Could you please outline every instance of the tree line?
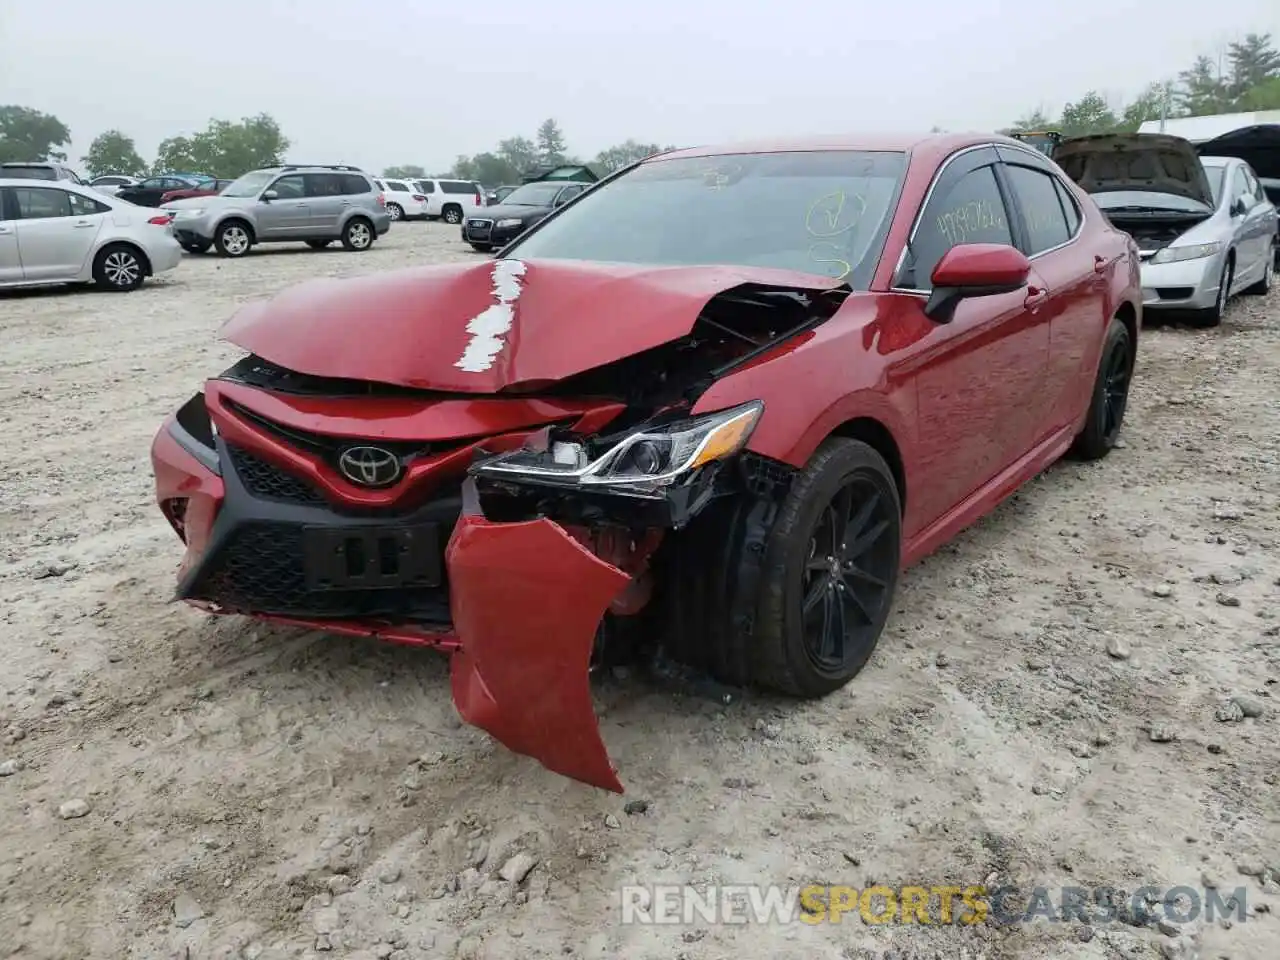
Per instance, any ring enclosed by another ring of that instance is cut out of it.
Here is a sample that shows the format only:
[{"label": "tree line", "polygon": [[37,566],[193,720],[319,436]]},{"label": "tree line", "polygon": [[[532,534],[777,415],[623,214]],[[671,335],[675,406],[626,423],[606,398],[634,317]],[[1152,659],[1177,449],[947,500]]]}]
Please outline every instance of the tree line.
[{"label": "tree line", "polygon": [[1228,44],[1224,56],[1217,60],[1203,54],[1168,84],[1153,81],[1129,103],[1114,103],[1098,90],[1089,90],[1077,100],[1066,103],[1056,117],[1043,107],[1034,109],[1002,133],[1050,129],[1060,131],[1064,137],[1116,132],[1134,132],[1145,121],[1159,120],[1164,109],[1169,119],[1227,113],[1280,109],[1280,56],[1269,34],[1250,33],[1241,39]]},{"label": "tree line", "polygon": [[[1137,130],[1144,121],[1159,119],[1164,109],[1170,118],[1234,112],[1280,109],[1280,55],[1269,34],[1251,33],[1228,45],[1223,58],[1199,57],[1178,75],[1175,83],[1151,83],[1129,103],[1114,103],[1096,89],[1064,105],[1056,117],[1040,106],[1002,132],[1055,129],[1068,136]],[[233,178],[249,170],[281,163],[291,143],[273,116],[263,113],[235,122],[213,118],[204,129],[190,136],[173,136],[160,142],[155,160],[148,165],[139,154],[133,139],[116,128],[98,134],[81,160],[88,176],[116,173],[137,176],[167,171],[203,172],[221,178]],[[493,184],[518,183],[525,173],[539,164],[583,163],[602,176],[651,155],[674,147],[628,139],[586,159],[569,153],[565,134],[555,119],[548,118],[531,137],[520,135],[504,139],[488,152],[458,156],[451,169],[433,174]],[[58,117],[21,105],[0,105],[0,161],[65,160],[72,133]],[[422,177],[433,175],[419,165],[401,165],[385,168],[383,176]]]}]

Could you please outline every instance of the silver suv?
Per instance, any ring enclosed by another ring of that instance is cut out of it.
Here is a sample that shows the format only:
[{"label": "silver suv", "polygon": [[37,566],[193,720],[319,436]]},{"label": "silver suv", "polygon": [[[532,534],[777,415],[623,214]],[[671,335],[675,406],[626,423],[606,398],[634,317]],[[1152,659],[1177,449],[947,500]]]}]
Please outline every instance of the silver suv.
[{"label": "silver suv", "polygon": [[365,250],[390,229],[391,219],[385,207],[385,197],[362,171],[352,166],[291,165],[255,170],[238,178],[217,195],[175,200],[161,206],[172,213],[174,231],[180,244],[191,253],[203,253],[213,246],[222,257],[244,256],[256,242],[303,242],[318,250],[340,240],[347,250]]}]

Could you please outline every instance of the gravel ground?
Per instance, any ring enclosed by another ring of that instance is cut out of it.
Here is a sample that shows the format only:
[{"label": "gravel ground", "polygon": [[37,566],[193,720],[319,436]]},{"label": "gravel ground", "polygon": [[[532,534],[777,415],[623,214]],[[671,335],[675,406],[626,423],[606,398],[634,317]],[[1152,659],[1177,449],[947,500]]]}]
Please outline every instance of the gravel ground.
[{"label": "gravel ground", "polygon": [[[147,446],[161,419],[237,355],[215,333],[238,305],[315,274],[347,275],[474,255],[442,224],[402,224],[367,254],[271,247],[238,263],[198,256],[131,296],[49,290],[0,296],[0,418],[5,454],[0,469],[0,952],[27,958],[543,957],[1048,958],[1192,957],[1273,960],[1280,952],[1280,638],[1280,297],[1238,299],[1222,329],[1147,328],[1123,447],[1099,465],[1058,464],[956,542],[908,573],[881,648],[860,680],[823,702],[798,704],[751,696],[725,707],[637,676],[608,678],[600,689],[604,734],[630,792],[620,799],[558,778],[456,721],[444,658],[426,652],[206,616],[169,601],[180,546],[153,505]],[[872,884],[1202,885],[1247,888],[1247,921],[1167,928],[1059,923],[970,928],[837,924],[621,926],[617,890],[628,882]],[[515,884],[498,869],[519,852],[536,864]]]}]

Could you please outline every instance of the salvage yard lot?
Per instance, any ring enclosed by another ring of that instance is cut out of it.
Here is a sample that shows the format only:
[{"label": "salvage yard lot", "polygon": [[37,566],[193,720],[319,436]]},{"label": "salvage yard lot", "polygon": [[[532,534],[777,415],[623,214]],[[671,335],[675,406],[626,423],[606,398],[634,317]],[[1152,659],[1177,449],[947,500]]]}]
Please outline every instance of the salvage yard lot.
[{"label": "salvage yard lot", "polygon": [[[237,306],[313,276],[369,273],[427,262],[480,259],[444,224],[399,224],[367,254],[271,247],[236,262],[198,255],[131,296],[49,290],[0,296],[0,954],[39,958],[262,957],[855,957],[1074,957],[1157,956],[1198,943],[1204,957],[1273,958],[1280,938],[1280,886],[1250,874],[1280,873],[1280,299],[1239,298],[1218,331],[1159,326],[1144,330],[1123,447],[1099,464],[1058,464],[985,521],[905,576],[890,624],[866,673],[828,700],[804,704],[750,695],[726,705],[634,672],[598,684],[604,738],[630,792],[622,798],[589,789],[513,755],[455,719],[445,659],[427,652],[206,616],[169,601],[180,546],[153,503],[147,447],[164,416],[239,355],[215,335]],[[1211,882],[1249,890],[1247,923],[1187,925],[1179,937],[1119,924],[1081,933],[1080,923],[950,930],[865,925],[850,913],[841,925],[619,927],[618,889],[627,883],[779,883],[1167,887]],[[521,851],[537,863],[518,885],[499,878],[499,868]]]}]

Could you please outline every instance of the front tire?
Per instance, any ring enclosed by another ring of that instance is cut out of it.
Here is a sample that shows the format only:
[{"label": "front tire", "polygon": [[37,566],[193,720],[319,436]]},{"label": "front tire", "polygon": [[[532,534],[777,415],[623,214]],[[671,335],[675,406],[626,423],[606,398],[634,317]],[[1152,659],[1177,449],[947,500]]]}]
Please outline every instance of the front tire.
[{"label": "front tire", "polygon": [[327,248],[332,242],[331,240],[307,240],[307,245],[313,249],[318,250]]},{"label": "front tire", "polygon": [[232,258],[238,258],[247,254],[252,246],[252,233],[247,223],[239,220],[232,220],[224,223],[218,227],[214,241],[216,249],[221,256]]},{"label": "front tire", "polygon": [[1096,460],[1106,456],[1116,445],[1123,422],[1135,358],[1132,340],[1127,327],[1119,318],[1113,318],[1107,331],[1084,428],[1075,440],[1072,451],[1079,459]]},{"label": "front tire", "polygon": [[858,440],[836,437],[825,442],[793,482],[766,542],[755,634],[746,655],[750,677],[758,685],[805,698],[822,697],[846,685],[863,669],[874,651],[887,620],[898,579],[901,545],[901,501],[892,470],[875,448]]},{"label": "front tire", "polygon": [[362,217],[353,217],[343,229],[341,240],[344,247],[349,251],[363,251],[368,249],[373,245],[375,234],[373,224],[368,220]]},{"label": "front tire", "polygon": [[213,246],[212,241],[204,240],[182,244],[183,249],[192,254],[200,255],[205,253]]},{"label": "front tire", "polygon": [[1267,252],[1263,278],[1245,290],[1245,294],[1264,296],[1268,294],[1273,286],[1277,256],[1276,244],[1273,240]]},{"label": "front tire", "polygon": [[1197,317],[1199,326],[1210,328],[1216,327],[1220,325],[1225,315],[1230,295],[1230,287],[1234,277],[1234,259],[1229,255],[1225,261],[1220,278],[1219,291],[1213,306],[1199,312]]},{"label": "front tire", "polygon": [[145,257],[137,248],[127,244],[112,244],[103,248],[95,257],[92,273],[97,286],[102,289],[114,292],[129,292],[141,286],[145,279],[147,268]]},{"label": "front tire", "polygon": [[485,243],[471,243],[470,245],[478,252],[485,253],[493,252],[493,244]]}]

